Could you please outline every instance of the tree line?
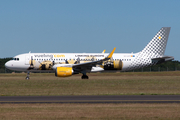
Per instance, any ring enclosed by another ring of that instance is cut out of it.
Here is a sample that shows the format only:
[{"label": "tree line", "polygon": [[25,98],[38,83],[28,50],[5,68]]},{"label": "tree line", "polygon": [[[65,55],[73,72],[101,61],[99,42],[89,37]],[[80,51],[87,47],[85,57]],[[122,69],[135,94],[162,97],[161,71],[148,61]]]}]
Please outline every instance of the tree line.
[{"label": "tree line", "polygon": [[[180,70],[180,62],[175,60],[173,61],[168,61],[163,63],[148,67],[137,69],[132,71],[135,72],[141,72],[156,71],[175,71]],[[0,58],[0,73],[8,73],[15,72],[10,70],[9,70],[5,68],[5,63],[13,58]]]},{"label": "tree line", "polygon": [[180,62],[176,60],[172,60],[174,61],[168,61],[158,64],[157,64],[153,66],[146,67],[134,70],[134,72],[145,72],[154,71],[152,72],[161,71],[175,71],[180,70]]},{"label": "tree line", "polygon": [[9,72],[13,72],[11,71],[6,69],[5,67],[5,63],[13,58],[0,58],[0,73],[5,73],[6,71]]}]

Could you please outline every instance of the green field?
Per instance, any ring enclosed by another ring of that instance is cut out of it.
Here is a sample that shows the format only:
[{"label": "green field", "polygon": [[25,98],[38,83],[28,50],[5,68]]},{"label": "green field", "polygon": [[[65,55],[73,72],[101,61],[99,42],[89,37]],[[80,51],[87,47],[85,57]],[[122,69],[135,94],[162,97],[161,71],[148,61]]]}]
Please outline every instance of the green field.
[{"label": "green field", "polygon": [[0,119],[3,120],[49,120],[53,119],[53,120],[57,119],[57,120],[61,119],[88,120],[115,120],[113,119],[122,120],[174,120],[179,120],[180,118],[180,104],[1,104],[0,109]]},{"label": "green field", "polygon": [[179,70],[174,72],[133,72],[111,73],[93,73],[89,74],[89,79],[87,80],[81,79],[81,75],[76,75],[69,77],[64,78],[56,77],[51,73],[32,73],[30,76],[30,80],[25,80],[26,74],[22,73],[0,74],[0,95],[3,96],[45,96],[68,95],[176,95],[180,94],[180,74]]},{"label": "green field", "polygon": [[[81,75],[77,75],[70,77],[64,78],[60,78],[56,77],[51,73],[45,73],[31,74],[30,80],[25,80],[26,74],[24,73],[0,74],[0,96],[32,96],[65,95],[175,95],[180,94],[180,74],[179,70],[174,72],[133,72],[111,73],[94,73],[88,74],[90,79],[86,80],[81,80]],[[126,120],[153,120],[180,120],[180,104],[175,103],[171,104],[156,104],[158,103],[150,104],[142,104],[138,103],[134,104],[133,103],[125,104],[119,103],[121,104],[61,104],[56,103],[52,104],[0,104],[0,119],[11,120],[15,119],[22,120],[44,120],[57,119],[92,120],[96,119],[105,120],[119,119]]]}]

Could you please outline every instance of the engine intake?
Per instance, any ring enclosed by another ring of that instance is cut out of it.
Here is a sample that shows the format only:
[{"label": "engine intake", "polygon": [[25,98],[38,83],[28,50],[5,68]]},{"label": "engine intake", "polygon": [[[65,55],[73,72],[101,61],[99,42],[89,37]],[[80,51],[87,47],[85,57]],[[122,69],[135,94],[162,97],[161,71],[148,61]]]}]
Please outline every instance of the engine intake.
[{"label": "engine intake", "polygon": [[72,67],[57,67],[55,72],[55,76],[60,77],[67,77],[72,75],[73,73]]}]

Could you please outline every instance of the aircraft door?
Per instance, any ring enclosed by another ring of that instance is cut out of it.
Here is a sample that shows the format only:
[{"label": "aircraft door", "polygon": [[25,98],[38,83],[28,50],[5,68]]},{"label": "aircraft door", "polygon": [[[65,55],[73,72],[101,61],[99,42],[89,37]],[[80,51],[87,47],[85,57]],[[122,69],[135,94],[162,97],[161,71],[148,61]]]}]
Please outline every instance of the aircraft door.
[{"label": "aircraft door", "polygon": [[25,65],[29,65],[30,57],[31,56],[27,55],[25,57]]}]

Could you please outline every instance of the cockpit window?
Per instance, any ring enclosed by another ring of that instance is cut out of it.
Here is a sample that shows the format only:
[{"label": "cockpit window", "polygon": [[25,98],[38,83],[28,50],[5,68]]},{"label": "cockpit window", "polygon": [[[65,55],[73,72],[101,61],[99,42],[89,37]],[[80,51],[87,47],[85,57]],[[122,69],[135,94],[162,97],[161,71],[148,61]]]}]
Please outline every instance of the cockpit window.
[{"label": "cockpit window", "polygon": [[12,60],[19,61],[19,58],[12,58]]}]

